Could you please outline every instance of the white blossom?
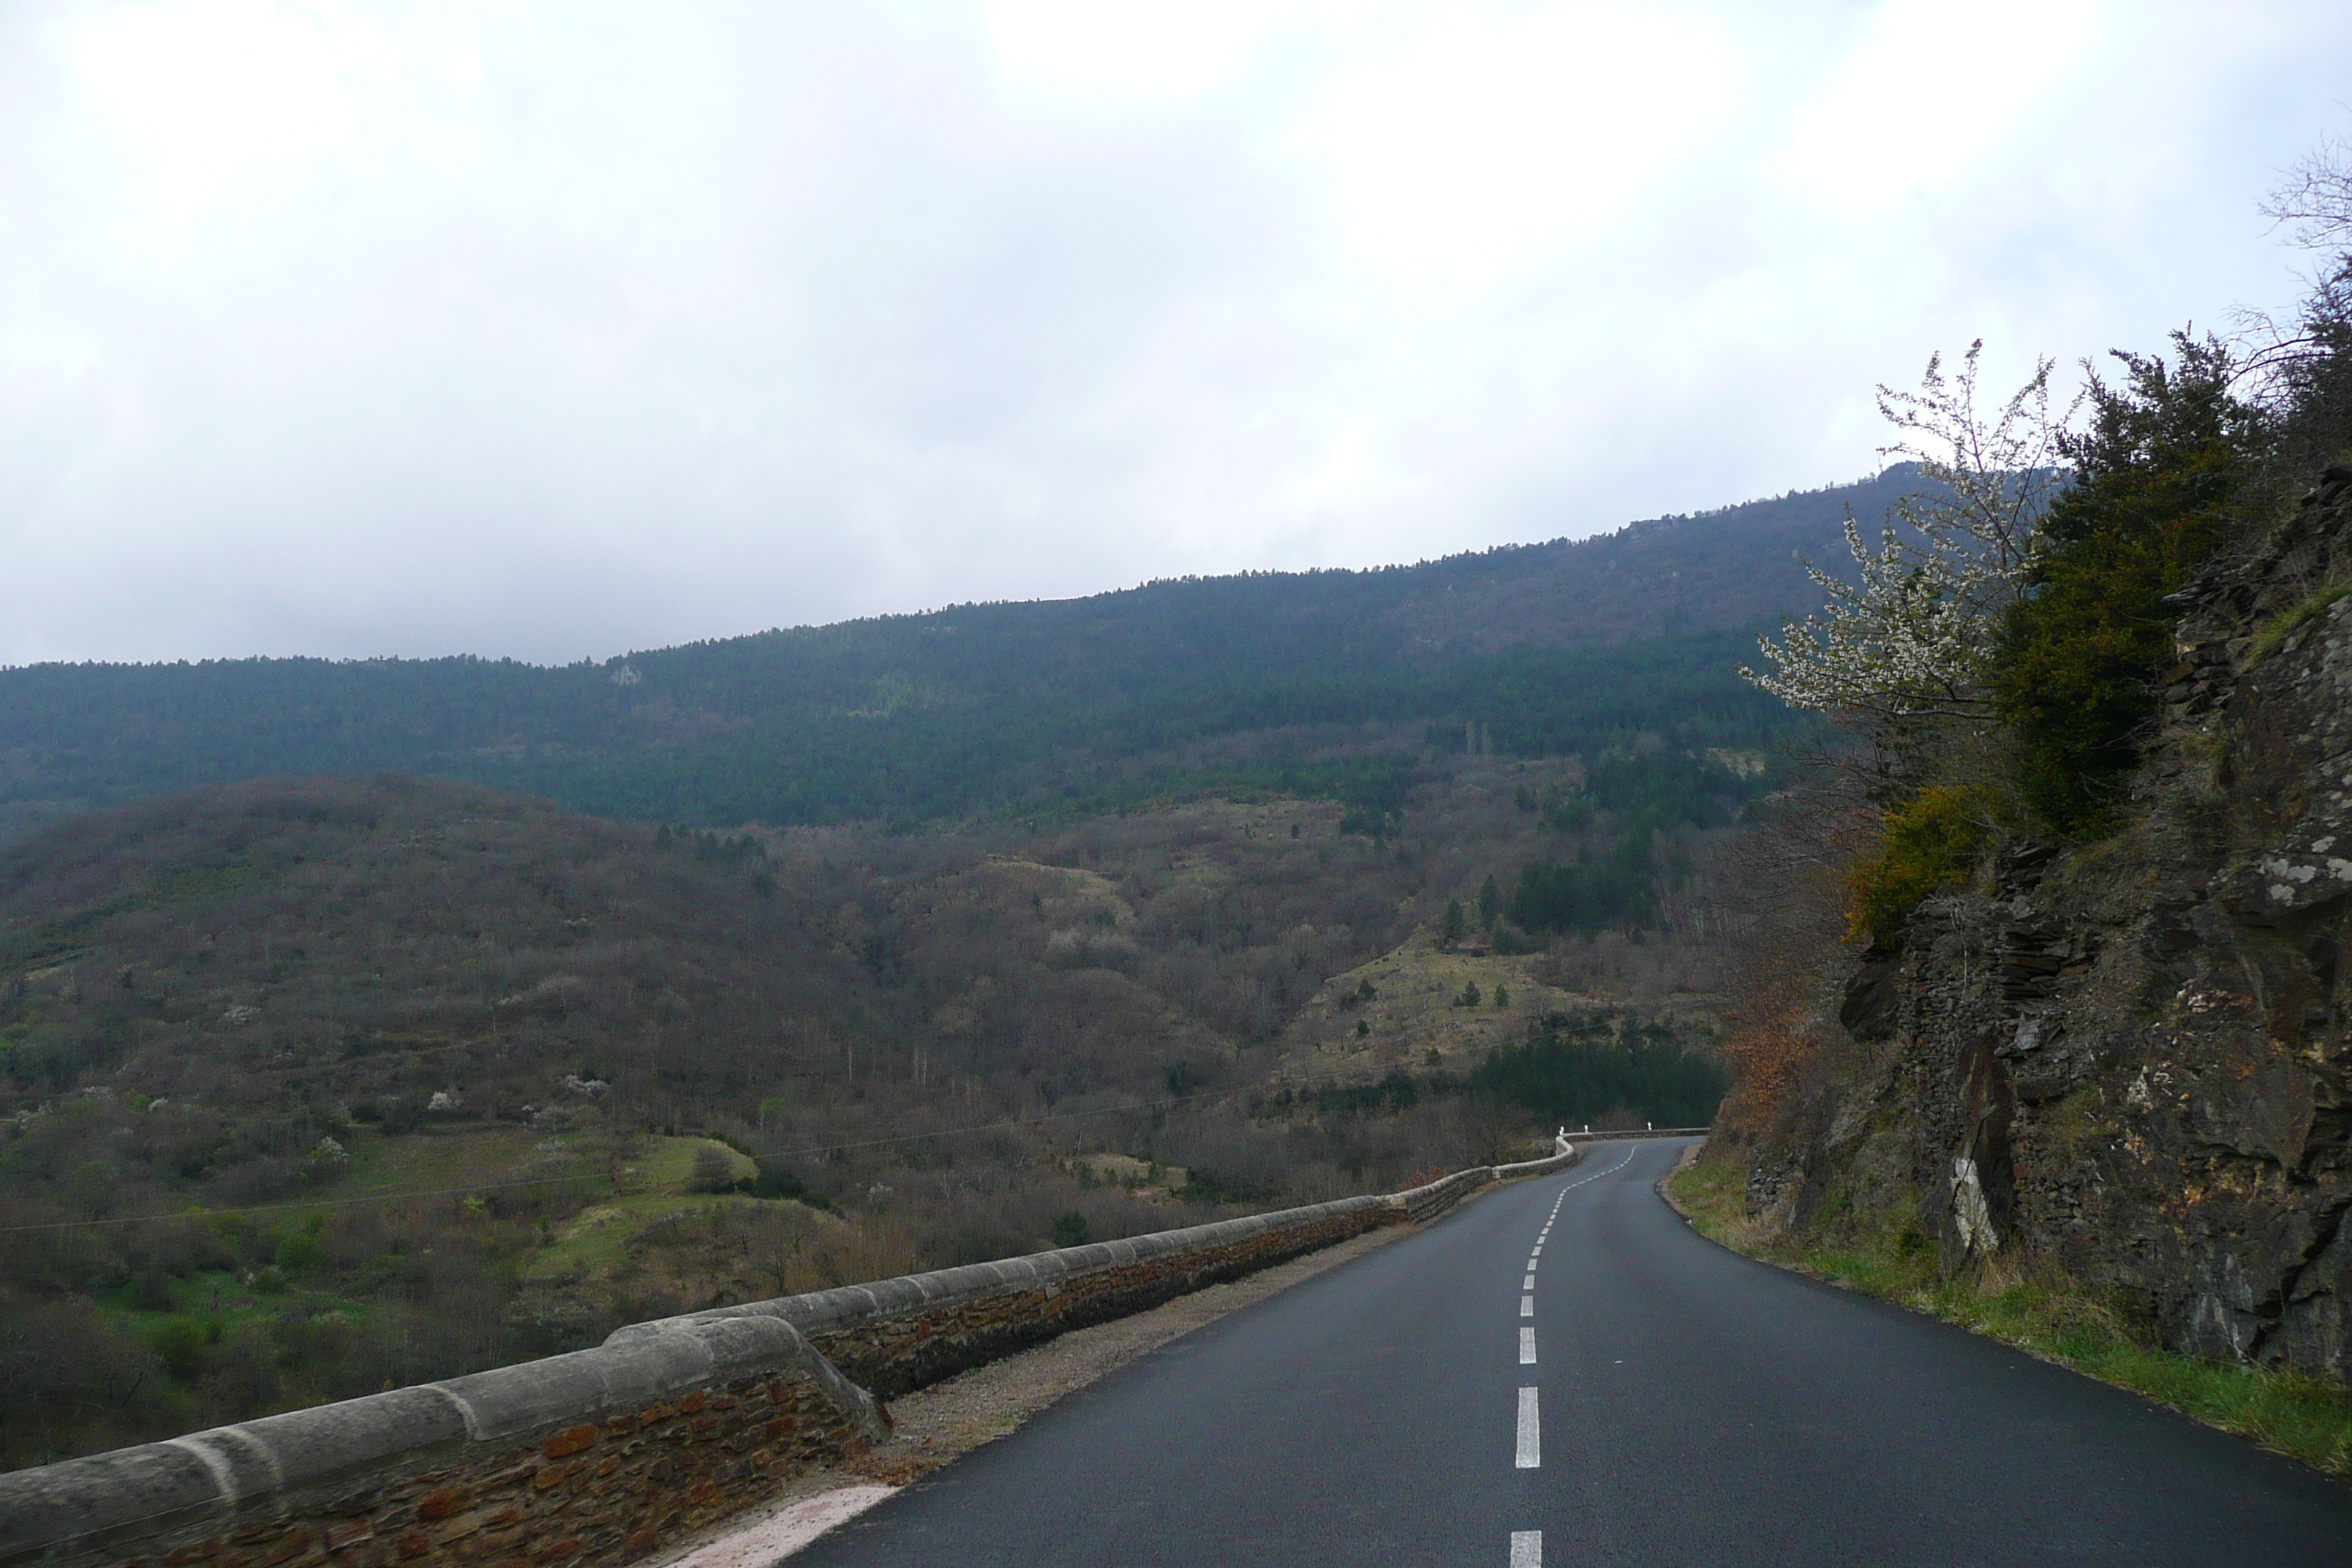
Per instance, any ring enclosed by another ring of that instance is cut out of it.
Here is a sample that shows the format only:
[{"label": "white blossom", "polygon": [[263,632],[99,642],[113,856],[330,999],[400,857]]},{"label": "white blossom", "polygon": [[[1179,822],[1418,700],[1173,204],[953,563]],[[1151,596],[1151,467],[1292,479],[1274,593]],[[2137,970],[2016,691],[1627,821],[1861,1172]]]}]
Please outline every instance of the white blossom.
[{"label": "white blossom", "polygon": [[1980,341],[1971,345],[1958,376],[1947,380],[1938,356],[1931,356],[1918,394],[1877,389],[1881,412],[1904,436],[1880,455],[1916,460],[1928,492],[1900,500],[1874,550],[1850,514],[1843,533],[1856,570],[1851,583],[1807,562],[1808,574],[1827,597],[1822,611],[1785,626],[1780,638],[1759,637],[1768,671],[1740,667],[1743,677],[1794,707],[1889,725],[1921,717],[1976,716],[1986,707],[1984,679],[2004,610],[2018,595],[2039,546],[2038,522],[2063,475],[2053,464],[2063,420],[2049,417],[2047,359],[1988,423],[1975,409]]}]

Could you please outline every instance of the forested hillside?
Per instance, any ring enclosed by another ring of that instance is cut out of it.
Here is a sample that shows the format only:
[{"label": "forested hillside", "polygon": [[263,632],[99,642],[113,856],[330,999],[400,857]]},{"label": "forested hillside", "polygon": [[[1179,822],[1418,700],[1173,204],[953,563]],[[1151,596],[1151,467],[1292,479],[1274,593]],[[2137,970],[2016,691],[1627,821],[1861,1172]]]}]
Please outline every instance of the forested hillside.
[{"label": "forested hillside", "polygon": [[1703,1113],[1720,1091],[1693,913],[1723,838],[1765,775],[1654,744],[1616,760],[1530,762],[1463,752],[1388,763],[1378,809],[1240,784],[1115,814],[901,836],[866,826],[717,833],[586,818],[535,800],[407,775],[247,781],[75,816],[0,851],[0,1458],[8,1465],[588,1343],[618,1323],[688,1308],[982,1259],[1376,1187],[1514,1150],[1554,1121]]},{"label": "forested hillside", "polygon": [[1774,746],[1798,721],[1732,675],[1756,626],[1808,590],[1797,556],[1832,556],[1847,506],[1874,520],[1906,482],[1905,479],[1406,568],[1174,582],[1063,604],[982,605],[696,645],[558,670],[475,659],[39,668],[0,672],[0,1464],[11,1465],[587,1343],[624,1321],[1381,1187],[1512,1152],[1558,1122],[1704,1120],[1723,1090],[1705,938],[1726,844],[1785,773]]},{"label": "forested hillside", "polygon": [[1687,747],[1753,747],[1787,723],[1780,709],[1730,675],[1749,631],[1811,598],[1798,557],[1843,560],[1838,528],[1847,510],[1872,526],[1914,479],[1904,467],[1868,482],[1627,527],[1595,540],[1493,550],[1408,567],[1183,580],[1060,603],[985,605],[719,640],[557,669],[474,658],[341,662],[295,658],[156,666],[54,665],[0,671],[0,835],[74,809],[244,776],[402,769],[525,790],[602,815],[716,825],[927,820],[987,811],[1085,813],[1201,783],[1271,782],[1380,812],[1382,785],[1354,759],[1448,746],[1523,756],[1561,755],[1667,731]]}]

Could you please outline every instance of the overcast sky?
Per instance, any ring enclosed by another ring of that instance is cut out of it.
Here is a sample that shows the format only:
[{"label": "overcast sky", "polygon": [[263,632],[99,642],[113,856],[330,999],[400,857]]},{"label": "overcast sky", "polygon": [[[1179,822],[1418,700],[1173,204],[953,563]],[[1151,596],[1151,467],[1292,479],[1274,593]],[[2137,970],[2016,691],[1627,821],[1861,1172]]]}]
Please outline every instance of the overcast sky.
[{"label": "overcast sky", "polygon": [[1928,353],[1985,337],[1993,379],[2011,383],[2040,352],[2069,361],[2297,297],[2299,260],[2254,210],[2283,169],[2347,117],[2352,5],[2317,3],[1477,5],[844,3],[8,2],[0,34],[0,660],[474,652],[549,661],[973,599],[1066,596],[1179,574],[1381,563],[1567,534],[1853,478],[1875,468],[1874,382],[1914,383]]}]

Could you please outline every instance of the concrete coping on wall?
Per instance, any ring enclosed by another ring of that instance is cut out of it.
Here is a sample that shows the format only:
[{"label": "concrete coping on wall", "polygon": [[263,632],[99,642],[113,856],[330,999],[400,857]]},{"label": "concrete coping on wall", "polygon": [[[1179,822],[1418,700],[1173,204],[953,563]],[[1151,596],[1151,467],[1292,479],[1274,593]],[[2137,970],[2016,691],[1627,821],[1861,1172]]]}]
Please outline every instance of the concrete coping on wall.
[{"label": "concrete coping on wall", "polygon": [[1232,1245],[1268,1233],[1394,1205],[1387,1195],[1366,1195],[1313,1205],[804,1294],[714,1309],[618,1329],[605,1342],[621,1343],[680,1324],[694,1324],[749,1317],[782,1320],[809,1334],[963,1300],[1008,1288],[1049,1286],[1074,1276]]},{"label": "concrete coping on wall", "polygon": [[69,1542],[90,1545],[167,1529],[209,1511],[226,1515],[249,1500],[317,1488],[467,1443],[489,1442],[634,1412],[712,1383],[797,1371],[812,1378],[839,1412],[874,1441],[887,1436],[887,1421],[873,1397],[845,1379],[786,1321],[754,1319],[698,1323],[667,1322],[630,1341],[194,1433],[184,1436],[0,1475],[0,1562]]},{"label": "concrete coping on wall", "polygon": [[842,1415],[874,1441],[888,1434],[881,1405],[810,1344],[807,1336],[1020,1286],[1045,1287],[1097,1270],[1225,1247],[1270,1233],[1367,1213],[1423,1222],[1489,1184],[1549,1173],[1575,1164],[1580,1152],[1572,1147],[1544,1160],[1464,1170],[1403,1193],[1367,1195],[1008,1259],[652,1321],[619,1329],[598,1347],[0,1475],[0,1563],[69,1546],[77,1551],[152,1533],[273,1496],[323,1489],[448,1449],[629,1414],[711,1383],[796,1371],[810,1377]]},{"label": "concrete coping on wall", "polygon": [[782,1320],[812,1335],[972,1299],[1009,1288],[1046,1287],[1089,1272],[1224,1247],[1266,1234],[1374,1210],[1420,1219],[1485,1184],[1565,1169],[1580,1156],[1573,1148],[1564,1153],[1513,1165],[1469,1168],[1403,1193],[1363,1196],[826,1290],[718,1308],[620,1328],[605,1342],[623,1343],[682,1324],[698,1324],[749,1317]]}]

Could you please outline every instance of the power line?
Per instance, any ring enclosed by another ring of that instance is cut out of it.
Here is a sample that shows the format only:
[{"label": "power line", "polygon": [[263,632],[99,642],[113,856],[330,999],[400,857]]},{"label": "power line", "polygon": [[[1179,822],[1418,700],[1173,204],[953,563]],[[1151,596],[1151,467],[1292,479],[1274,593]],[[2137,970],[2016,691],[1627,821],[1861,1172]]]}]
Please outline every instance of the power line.
[{"label": "power line", "polygon": [[[177,1220],[202,1220],[290,1211],[351,1207],[373,1204],[389,1204],[599,1179],[575,1174],[402,1193],[382,1194],[220,1209],[201,1207],[160,1214],[0,1226],[0,1236],[69,1229],[108,1227]],[[884,1138],[780,1151],[777,1159],[815,1156],[1099,1116],[1129,1114],[1203,1100],[1238,1098],[1249,1090],[1227,1089],[1195,1093],[1127,1105],[1046,1114]],[[1311,1081],[1295,1087],[1314,1088]]]},{"label": "power line", "polygon": [[1154,1110],[1200,1100],[1234,1098],[1243,1090],[1209,1091],[1124,1106],[1101,1108],[1089,1110],[1016,1118],[997,1122],[830,1145],[780,1151],[777,1158],[827,1154],[958,1135],[966,1133],[1035,1125],[1046,1122]]},{"label": "power line", "polygon": [[379,1203],[391,1203],[576,1182],[596,1178],[574,1174],[412,1192],[313,1200],[218,1209],[200,1206],[163,1214],[0,1226],[0,1235],[75,1228],[122,1226],[173,1220],[202,1220],[295,1210],[345,1207]]}]

